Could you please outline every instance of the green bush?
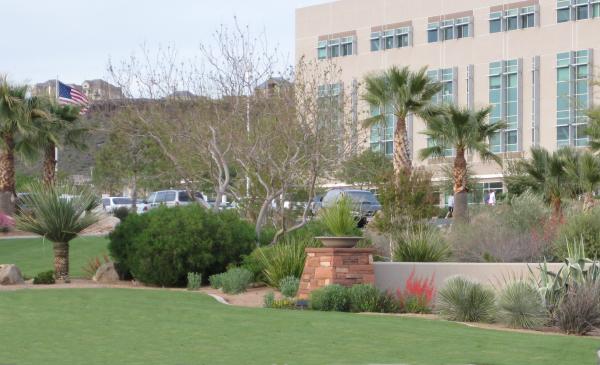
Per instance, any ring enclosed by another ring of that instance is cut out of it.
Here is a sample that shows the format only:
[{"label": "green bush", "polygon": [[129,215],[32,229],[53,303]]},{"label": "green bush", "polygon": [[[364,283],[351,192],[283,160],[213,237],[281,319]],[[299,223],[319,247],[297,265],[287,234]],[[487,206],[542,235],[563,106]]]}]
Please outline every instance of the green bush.
[{"label": "green bush", "polygon": [[289,276],[282,279],[279,284],[279,288],[281,292],[285,297],[292,298],[296,296],[299,286],[300,282],[299,278],[298,278],[294,276]]},{"label": "green bush", "polygon": [[113,210],[113,216],[117,218],[122,222],[123,221],[127,218],[130,213],[130,212],[129,208],[125,207],[120,207]]},{"label": "green bush", "polygon": [[267,284],[273,287],[278,287],[281,280],[286,277],[292,276],[299,279],[303,271],[306,258],[305,248],[319,246],[319,243],[314,240],[301,240],[290,239],[265,248],[258,249],[258,256],[260,260],[260,264],[263,268],[262,273]]},{"label": "green bush", "polygon": [[197,273],[190,272],[187,276],[187,289],[190,290],[197,290],[201,287],[202,279],[202,275]]},{"label": "green bush", "polygon": [[253,227],[241,219],[235,211],[212,212],[196,204],[171,208],[160,207],[138,216],[134,214],[116,227],[114,232],[109,235],[110,240],[109,249],[113,258],[128,268],[136,279],[144,283],[165,286],[185,286],[187,272],[198,272],[204,277],[225,271],[228,266],[240,263],[243,255],[250,253],[255,244],[255,237]]},{"label": "green bush", "polygon": [[327,228],[323,222],[318,219],[314,219],[307,223],[302,227],[298,229],[291,232],[287,233],[284,239],[289,240],[304,241],[308,240],[312,240],[316,237],[323,236],[329,234]]},{"label": "green bush", "polygon": [[264,227],[260,232],[260,233],[258,237],[259,244],[262,248],[262,246],[266,246],[272,243],[272,241],[277,231],[278,230],[274,227]]},{"label": "green bush", "polygon": [[268,308],[272,308],[275,301],[275,295],[273,291],[271,291],[264,295],[263,300],[263,307]]},{"label": "green bush", "polygon": [[310,297],[310,308],[314,310],[327,311],[338,311],[345,312],[350,309],[350,297],[348,288],[337,284],[332,284],[312,291]]},{"label": "green bush", "polygon": [[498,319],[509,326],[515,328],[521,328],[532,329],[541,327],[547,321],[547,312],[544,305],[543,299],[537,289],[529,283],[522,281],[514,281],[507,284],[500,293],[498,301]]},{"label": "green bush", "polygon": [[495,311],[495,295],[492,290],[483,286],[482,284],[473,282],[465,278],[458,276],[447,279],[444,287],[438,292],[437,304],[436,308],[441,316],[447,320],[465,322],[493,322]]},{"label": "green bush", "polygon": [[34,276],[33,283],[34,285],[45,284],[55,284],[54,271],[50,270],[51,271],[46,271],[38,273],[35,277]]},{"label": "green bush", "polygon": [[590,257],[600,257],[600,208],[596,208],[589,212],[576,212],[567,217],[566,223],[560,227],[555,242],[555,248],[554,253],[557,258],[562,260],[567,257],[567,243],[583,241],[587,255]]},{"label": "green bush", "polygon": [[450,254],[450,250],[448,245],[437,228],[429,225],[419,225],[409,229],[400,235],[396,242],[394,253],[394,260],[400,262],[435,262],[447,260]]},{"label": "green bush", "polygon": [[210,276],[209,279],[209,283],[212,289],[219,289],[223,287],[223,277],[224,273],[220,273],[222,274],[215,274]]},{"label": "green bush", "polygon": [[587,282],[581,285],[575,284],[571,286],[566,295],[561,302],[555,314],[558,326],[566,333],[571,334],[583,335],[587,334],[600,326],[600,283]]},{"label": "green bush", "polygon": [[238,294],[246,291],[249,285],[251,284],[253,277],[251,272],[243,268],[232,268],[222,275],[221,279],[222,287],[222,292],[230,294]]},{"label": "green bush", "polygon": [[349,289],[350,303],[350,310],[353,312],[380,312],[381,292],[377,288],[372,285],[368,284],[358,284],[353,286]]}]

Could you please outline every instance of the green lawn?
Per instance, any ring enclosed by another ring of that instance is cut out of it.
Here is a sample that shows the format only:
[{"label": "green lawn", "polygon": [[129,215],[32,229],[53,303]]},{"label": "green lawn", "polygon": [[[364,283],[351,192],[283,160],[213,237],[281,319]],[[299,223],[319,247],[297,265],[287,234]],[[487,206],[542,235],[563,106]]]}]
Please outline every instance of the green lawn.
[{"label": "green lawn", "polygon": [[109,289],[56,289],[0,292],[0,330],[3,335],[0,348],[0,363],[23,365],[31,364],[58,365],[129,364],[179,364],[183,365],[212,364],[289,364],[439,364],[520,365],[595,364],[595,352],[600,346],[600,341],[590,338],[527,334],[470,328],[460,324],[422,319],[337,313],[240,308],[218,304],[211,298],[200,293],[159,290]]},{"label": "green lawn", "polygon": [[[42,271],[53,270],[53,249],[52,242],[39,238],[16,238],[14,239],[4,239],[0,240],[0,264],[16,264],[21,270],[24,275],[31,277]],[[102,237],[87,237],[80,237],[72,241],[70,247],[70,271],[71,277],[84,277],[84,272],[81,268],[87,263],[90,258],[96,257],[100,257],[104,254],[108,254],[107,246],[108,240]],[[3,362],[0,357],[0,364]]]}]

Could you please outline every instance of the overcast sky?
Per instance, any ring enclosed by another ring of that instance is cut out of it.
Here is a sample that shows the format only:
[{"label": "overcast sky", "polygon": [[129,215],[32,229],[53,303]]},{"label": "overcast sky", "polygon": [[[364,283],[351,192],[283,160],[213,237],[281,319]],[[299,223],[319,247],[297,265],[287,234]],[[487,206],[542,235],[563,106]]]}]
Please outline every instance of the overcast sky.
[{"label": "overcast sky", "polygon": [[26,0],[0,0],[0,22],[4,31],[0,38],[0,74],[7,74],[12,81],[34,83],[53,79],[58,75],[62,82],[79,83],[86,79],[105,78],[108,59],[119,60],[129,56],[144,43],[149,47],[173,44],[184,54],[196,52],[200,43],[210,41],[212,32],[222,24],[231,25],[236,15],[241,25],[249,25],[254,32],[265,32],[270,44],[279,45],[280,50],[292,60],[294,41],[294,10],[299,7],[328,2],[328,0],[135,0]]}]

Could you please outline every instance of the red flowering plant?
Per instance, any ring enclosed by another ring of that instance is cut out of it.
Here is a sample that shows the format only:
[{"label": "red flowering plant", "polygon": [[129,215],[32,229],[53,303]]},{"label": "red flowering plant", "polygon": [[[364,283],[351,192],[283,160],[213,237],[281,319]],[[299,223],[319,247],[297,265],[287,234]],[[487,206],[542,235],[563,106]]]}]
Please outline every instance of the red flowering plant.
[{"label": "red flowering plant", "polygon": [[419,278],[415,277],[415,271],[414,268],[405,283],[405,290],[403,291],[397,289],[396,293],[400,301],[403,311],[409,313],[431,313],[431,303],[435,293],[434,280],[435,275],[432,275],[431,278]]}]

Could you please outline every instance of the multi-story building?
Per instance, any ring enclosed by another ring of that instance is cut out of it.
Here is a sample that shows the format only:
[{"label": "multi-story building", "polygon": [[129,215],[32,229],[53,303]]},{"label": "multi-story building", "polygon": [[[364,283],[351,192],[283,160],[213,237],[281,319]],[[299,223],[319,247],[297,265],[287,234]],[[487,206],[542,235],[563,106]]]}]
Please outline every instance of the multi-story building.
[{"label": "multi-story building", "polygon": [[[490,141],[491,149],[505,160],[526,157],[531,146],[540,146],[552,150],[562,146],[584,147],[588,143],[584,131],[587,122],[584,111],[600,100],[599,86],[594,86],[594,55],[600,55],[600,0],[530,0],[514,2],[505,0],[341,0],[325,4],[301,8],[296,11],[296,56],[335,61],[342,70],[343,90],[358,100],[354,114],[365,117],[370,113],[368,105],[360,100],[360,87],[356,87],[368,73],[384,70],[392,65],[407,66],[415,70],[427,66],[430,77],[442,83],[443,88],[435,101],[474,107],[493,106],[490,122],[504,120],[508,127]],[[386,124],[360,131],[363,148],[371,148],[391,155],[394,120],[388,117]],[[502,168],[494,164],[481,162],[475,156],[467,156],[471,167],[480,182],[482,191],[502,190]],[[430,143],[420,132],[425,128],[423,121],[409,117],[408,132],[413,156]],[[422,161],[413,157],[415,165],[427,166],[439,174],[441,164],[449,161],[454,151],[447,149],[446,158]]]}]

